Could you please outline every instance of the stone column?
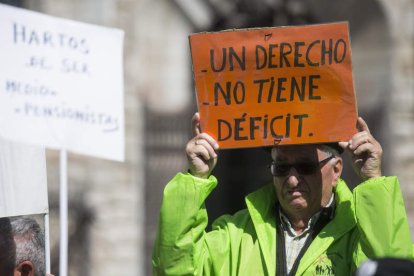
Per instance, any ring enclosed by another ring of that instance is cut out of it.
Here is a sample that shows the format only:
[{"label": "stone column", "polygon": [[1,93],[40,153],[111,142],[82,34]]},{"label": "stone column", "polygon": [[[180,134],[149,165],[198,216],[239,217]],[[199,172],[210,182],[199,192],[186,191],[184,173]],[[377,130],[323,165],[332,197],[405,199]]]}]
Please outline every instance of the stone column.
[{"label": "stone column", "polygon": [[391,73],[392,88],[389,92],[388,101],[388,110],[390,126],[390,139],[391,155],[384,158],[390,158],[391,172],[399,177],[413,236],[414,238],[414,187],[413,183],[414,177],[414,0],[398,0],[394,1],[384,0],[380,0],[388,19],[390,32],[392,37],[392,59],[391,64],[392,68]]}]

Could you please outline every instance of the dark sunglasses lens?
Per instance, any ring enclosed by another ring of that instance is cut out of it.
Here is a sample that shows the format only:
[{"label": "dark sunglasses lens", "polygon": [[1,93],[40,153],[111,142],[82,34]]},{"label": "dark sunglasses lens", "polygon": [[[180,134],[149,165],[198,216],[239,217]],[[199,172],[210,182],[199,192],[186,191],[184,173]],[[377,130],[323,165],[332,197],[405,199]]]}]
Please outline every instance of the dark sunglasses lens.
[{"label": "dark sunglasses lens", "polygon": [[290,170],[290,165],[278,164],[273,164],[272,167],[273,168],[272,173],[275,176],[283,176],[288,174]]},{"label": "dark sunglasses lens", "polygon": [[301,163],[296,165],[295,166],[295,167],[299,174],[305,175],[309,175],[315,173],[316,169],[318,166],[318,164],[312,163]]},{"label": "dark sunglasses lens", "polygon": [[272,175],[277,176],[285,176],[289,174],[291,168],[294,167],[299,174],[303,175],[307,175],[314,174],[316,170],[318,167],[318,163],[301,163],[292,165],[288,164],[274,164],[274,162],[271,166],[271,171]]}]

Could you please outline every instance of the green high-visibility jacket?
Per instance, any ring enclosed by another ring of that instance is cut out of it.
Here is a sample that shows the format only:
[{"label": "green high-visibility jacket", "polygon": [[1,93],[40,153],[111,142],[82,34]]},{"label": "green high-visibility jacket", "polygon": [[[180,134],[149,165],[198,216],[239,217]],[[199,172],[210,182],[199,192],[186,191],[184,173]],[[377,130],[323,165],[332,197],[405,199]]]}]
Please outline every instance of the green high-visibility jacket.
[{"label": "green high-visibility jacket", "polygon": [[[276,274],[276,220],[274,208],[276,197],[272,183],[246,196],[247,209],[238,212],[232,216],[226,215],[219,218],[213,223],[212,231],[206,233],[207,217],[204,201],[217,184],[216,178],[212,176],[207,179],[202,179],[186,174],[178,173],[165,188],[160,214],[159,226],[155,243],[152,262],[154,275],[271,275]],[[352,275],[360,264],[368,258],[390,256],[413,259],[413,248],[403,200],[397,177],[381,177],[366,181],[358,186],[351,193],[344,181],[340,180],[334,190],[336,203],[334,218],[320,231],[306,251],[299,263],[296,275]]]}]

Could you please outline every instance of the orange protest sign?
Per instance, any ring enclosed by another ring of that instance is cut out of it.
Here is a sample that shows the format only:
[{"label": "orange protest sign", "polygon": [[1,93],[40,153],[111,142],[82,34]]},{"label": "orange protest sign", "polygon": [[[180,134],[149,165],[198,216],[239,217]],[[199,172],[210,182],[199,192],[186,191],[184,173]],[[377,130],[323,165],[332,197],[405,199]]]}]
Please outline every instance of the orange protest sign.
[{"label": "orange protest sign", "polygon": [[352,76],[351,53],[348,31],[348,23],[340,23],[286,27],[235,30],[212,33],[202,33],[189,35],[198,107],[201,119],[201,129],[214,137],[222,148],[252,147],[279,144],[296,144],[347,141],[356,131],[355,126],[357,117],[355,96]]}]

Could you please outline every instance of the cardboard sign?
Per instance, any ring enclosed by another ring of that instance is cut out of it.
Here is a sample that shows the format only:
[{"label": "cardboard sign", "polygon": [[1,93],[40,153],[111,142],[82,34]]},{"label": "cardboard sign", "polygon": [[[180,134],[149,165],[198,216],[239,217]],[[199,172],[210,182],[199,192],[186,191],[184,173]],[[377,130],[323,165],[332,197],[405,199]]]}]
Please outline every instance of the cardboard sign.
[{"label": "cardboard sign", "polygon": [[254,147],[258,146],[346,141],[357,131],[355,127],[357,118],[356,106],[352,75],[351,54],[347,23],[328,24],[287,27],[235,30],[212,33],[202,33],[190,35],[190,42],[198,108],[201,119],[201,129],[214,137],[222,148]]},{"label": "cardboard sign", "polygon": [[12,142],[0,139],[0,217],[4,217],[34,214],[43,214],[48,213],[48,202],[45,152],[44,148]]},{"label": "cardboard sign", "polygon": [[121,161],[124,159],[124,119],[123,96],[123,31],[96,26],[53,17],[0,4],[0,136],[11,140],[58,149],[64,149],[83,154]]}]

